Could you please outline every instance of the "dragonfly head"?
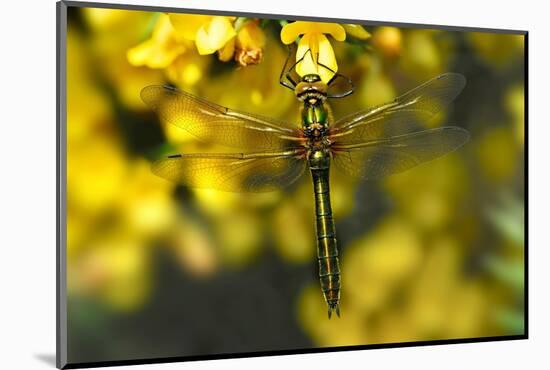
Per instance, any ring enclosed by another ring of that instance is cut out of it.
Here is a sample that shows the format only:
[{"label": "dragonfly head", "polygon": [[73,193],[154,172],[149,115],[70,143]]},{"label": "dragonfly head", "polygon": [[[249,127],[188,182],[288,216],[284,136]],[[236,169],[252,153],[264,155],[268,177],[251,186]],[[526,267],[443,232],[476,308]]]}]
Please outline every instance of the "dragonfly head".
[{"label": "dragonfly head", "polygon": [[327,97],[327,91],[328,87],[323,81],[322,83],[320,76],[315,74],[308,74],[303,76],[300,82],[296,85],[295,89],[295,93],[298,99],[307,103],[311,105],[316,105],[321,102],[325,101]]},{"label": "dragonfly head", "polygon": [[308,49],[304,55],[293,63],[291,57],[296,54],[295,44],[289,46],[289,52],[279,77],[279,83],[283,86],[294,91],[296,95],[300,100],[304,101],[308,98],[311,98],[314,92],[315,102],[323,101],[329,98],[340,98],[345,97],[353,93],[354,87],[351,79],[335,71],[329,67],[319,62],[318,53],[316,54],[317,65],[333,73],[333,75],[329,81],[324,84],[318,74],[307,74],[301,77],[296,71],[297,65],[302,62],[308,53],[313,57],[311,49]]}]

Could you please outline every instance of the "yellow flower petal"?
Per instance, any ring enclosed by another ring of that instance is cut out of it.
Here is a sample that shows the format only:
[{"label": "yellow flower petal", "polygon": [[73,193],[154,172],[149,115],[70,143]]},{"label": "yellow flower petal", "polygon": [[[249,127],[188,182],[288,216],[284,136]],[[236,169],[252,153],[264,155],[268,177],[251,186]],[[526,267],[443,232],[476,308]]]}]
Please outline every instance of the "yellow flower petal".
[{"label": "yellow flower petal", "polygon": [[[296,67],[296,72],[301,76],[309,74],[318,74],[325,83],[329,81],[337,70],[338,68],[334,52],[330,43],[325,35],[316,33],[308,33],[302,37],[298,46],[296,59],[299,60],[303,57],[305,58]],[[324,65],[325,66],[318,65],[317,62]],[[331,71],[325,67],[327,67],[333,70]],[[307,51],[311,49],[311,53]]]},{"label": "yellow flower petal", "polygon": [[177,34],[189,40],[195,41],[198,30],[203,26],[208,23],[214,18],[213,16],[201,15],[175,14],[171,13],[169,16],[170,21],[175,30]]},{"label": "yellow flower petal", "polygon": [[320,76],[323,81],[328,82],[333,75],[338,69],[338,67],[334,51],[328,39],[323,35],[319,35],[318,42],[319,57],[317,61],[325,66],[318,66]]},{"label": "yellow flower petal", "polygon": [[237,39],[238,44],[239,48],[249,50],[261,48],[265,47],[265,36],[263,31],[256,22],[249,21],[241,28],[238,34]]},{"label": "yellow flower petal", "polygon": [[202,55],[211,54],[220,49],[230,40],[236,35],[236,33],[231,23],[227,17],[216,16],[205,26],[200,27],[196,35],[196,39],[195,39],[198,52]]},{"label": "yellow flower petal", "polygon": [[175,49],[171,49],[169,53],[164,53],[156,42],[150,39],[131,49],[127,53],[128,62],[134,66],[141,66],[145,65],[151,68],[164,68],[171,64],[178,54]]},{"label": "yellow flower petal", "polygon": [[[94,31],[105,30],[111,30],[115,29],[122,24],[123,25],[128,19],[128,12],[116,9],[95,8],[89,7],[91,8],[83,8],[83,15],[86,22],[91,26]],[[132,15],[136,15],[140,12],[132,12]]]},{"label": "yellow flower petal", "polygon": [[235,60],[242,66],[246,66],[252,64],[257,64],[261,62],[263,55],[263,49],[265,45],[265,36],[263,31],[259,26],[257,22],[249,21],[239,30],[237,37],[235,51]]},{"label": "yellow flower petal", "polygon": [[281,31],[281,39],[284,44],[290,44],[295,41],[297,37],[303,34],[312,33],[330,34],[335,39],[338,41],[344,41],[346,37],[345,29],[340,25],[336,23],[313,22],[303,21],[295,21],[297,22],[290,23],[284,26]]},{"label": "yellow flower petal", "polygon": [[154,27],[152,32],[151,39],[152,39],[158,42],[165,42],[173,38],[174,33],[174,29],[171,24],[169,16],[167,14],[161,13]]},{"label": "yellow flower petal", "polygon": [[296,61],[303,60],[297,64],[296,69],[297,73],[301,76],[308,74],[317,74],[317,66],[315,62],[314,55],[316,55],[318,51],[317,38],[317,34],[313,33],[304,35],[300,40],[297,50],[296,57]]},{"label": "yellow flower petal", "polygon": [[[204,58],[196,53],[189,53],[178,57],[165,71],[168,80],[185,89],[193,89],[193,86],[203,78],[203,71],[206,71],[211,58]],[[182,130],[177,128],[173,130],[174,125],[167,125],[165,129],[165,133],[170,140],[174,142],[181,142],[188,141],[193,136]]]},{"label": "yellow flower petal", "polygon": [[294,42],[298,36],[303,33],[299,24],[299,22],[292,22],[294,23],[289,23],[282,27],[280,35],[281,39],[284,44],[290,44]]},{"label": "yellow flower petal", "polygon": [[153,30],[151,38],[131,49],[127,53],[127,58],[130,64],[137,66],[141,66],[145,65],[150,68],[165,68],[169,65],[180,55],[184,53],[186,49],[184,45],[176,42],[174,30],[170,22],[169,17],[165,14],[161,14]]},{"label": "yellow flower petal", "polygon": [[234,54],[235,48],[235,38],[233,38],[228,42],[219,50],[218,55],[220,61],[226,62],[232,59]]}]

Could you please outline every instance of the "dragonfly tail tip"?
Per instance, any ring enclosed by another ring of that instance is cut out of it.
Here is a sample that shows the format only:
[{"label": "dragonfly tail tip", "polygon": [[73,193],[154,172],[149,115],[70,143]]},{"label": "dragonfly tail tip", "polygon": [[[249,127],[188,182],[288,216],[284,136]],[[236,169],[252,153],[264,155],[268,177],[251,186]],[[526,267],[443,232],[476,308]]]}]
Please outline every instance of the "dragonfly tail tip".
[{"label": "dragonfly tail tip", "polygon": [[338,303],[334,303],[336,304],[329,304],[328,311],[328,318],[330,319],[332,315],[332,312],[335,311],[337,316],[340,317],[340,312]]}]

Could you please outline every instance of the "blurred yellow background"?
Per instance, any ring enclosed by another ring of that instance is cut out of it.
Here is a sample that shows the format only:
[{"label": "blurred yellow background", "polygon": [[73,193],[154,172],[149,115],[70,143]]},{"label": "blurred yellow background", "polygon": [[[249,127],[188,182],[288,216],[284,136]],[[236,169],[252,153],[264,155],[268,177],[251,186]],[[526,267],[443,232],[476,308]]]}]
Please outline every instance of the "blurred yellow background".
[{"label": "blurred yellow background", "polygon": [[205,17],[122,10],[70,8],[67,43],[67,258],[69,313],[69,361],[79,362],[243,352],[523,334],[524,223],[524,36],[489,33],[345,25],[346,41],[328,38],[339,71],[353,80],[357,91],[351,96],[331,103],[336,117],[385,102],[439,74],[450,71],[463,73],[469,82],[451,109],[428,123],[432,126],[455,124],[470,130],[471,140],[457,152],[379,182],[358,183],[332,172],[331,191],[341,258],[342,279],[341,318],[328,320],[316,273],[313,195],[309,177],[290,189],[261,194],[228,193],[177,186],[150,173],[150,161],[168,153],[210,151],[214,148],[174,126],[162,126],[138,96],[145,85],[168,83],[222,105],[298,123],[298,100],[277,82],[288,51],[279,36],[285,21],[226,17]]}]

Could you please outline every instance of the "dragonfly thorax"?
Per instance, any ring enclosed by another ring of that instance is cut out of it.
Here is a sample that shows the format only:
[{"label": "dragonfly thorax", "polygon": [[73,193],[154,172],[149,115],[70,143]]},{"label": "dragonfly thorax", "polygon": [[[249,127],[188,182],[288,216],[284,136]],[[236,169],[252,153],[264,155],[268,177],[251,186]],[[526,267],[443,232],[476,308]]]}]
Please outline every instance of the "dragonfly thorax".
[{"label": "dragonfly thorax", "polygon": [[311,104],[306,100],[302,109],[302,128],[305,136],[311,139],[318,138],[325,136],[326,132],[328,128],[328,117],[329,115],[327,107],[321,101],[317,101],[316,104]]},{"label": "dragonfly thorax", "polygon": [[307,138],[306,147],[311,151],[325,151],[330,145],[330,141],[328,135],[329,130],[328,125],[328,114],[326,106],[322,103],[314,105],[305,104],[302,111],[302,128],[304,136]]}]

